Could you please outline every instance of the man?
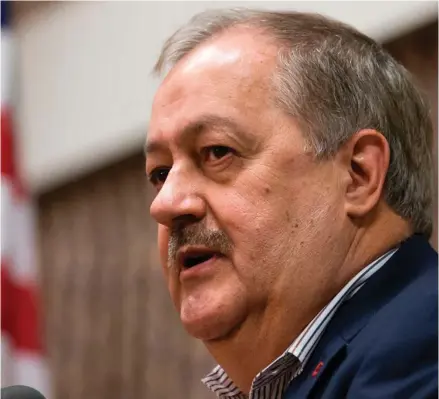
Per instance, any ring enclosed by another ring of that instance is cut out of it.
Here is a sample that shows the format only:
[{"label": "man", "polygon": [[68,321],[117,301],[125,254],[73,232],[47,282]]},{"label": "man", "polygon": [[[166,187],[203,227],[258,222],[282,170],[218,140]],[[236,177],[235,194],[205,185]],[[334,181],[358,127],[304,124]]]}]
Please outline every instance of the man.
[{"label": "man", "polygon": [[158,240],[164,272],[173,302],[188,333],[202,341],[219,364],[203,382],[221,398],[437,398],[437,255],[427,243],[431,232],[432,174],[431,149],[432,129],[427,110],[407,73],[378,44],[350,27],[317,15],[243,10],[227,10],[201,13],[167,40],[156,66],[157,73],[170,68],[154,99],[146,146],[146,172],[157,193],[150,210],[159,225]]}]

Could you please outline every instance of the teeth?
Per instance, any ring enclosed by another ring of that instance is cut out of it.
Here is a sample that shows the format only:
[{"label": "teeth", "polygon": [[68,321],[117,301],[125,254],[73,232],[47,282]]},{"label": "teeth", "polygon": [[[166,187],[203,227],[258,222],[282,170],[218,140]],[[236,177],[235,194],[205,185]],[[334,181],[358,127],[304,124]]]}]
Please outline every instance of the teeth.
[{"label": "teeth", "polygon": [[208,260],[214,256],[214,254],[210,253],[201,255],[196,256],[188,257],[184,260],[184,267],[189,268],[197,265]]}]

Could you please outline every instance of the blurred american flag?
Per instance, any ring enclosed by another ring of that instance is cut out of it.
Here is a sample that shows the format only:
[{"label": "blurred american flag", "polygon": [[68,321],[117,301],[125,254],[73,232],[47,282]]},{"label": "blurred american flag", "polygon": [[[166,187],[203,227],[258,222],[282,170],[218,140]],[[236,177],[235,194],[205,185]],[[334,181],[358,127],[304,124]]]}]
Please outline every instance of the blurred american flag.
[{"label": "blurred american flag", "polygon": [[20,179],[16,161],[16,135],[14,129],[14,88],[16,84],[15,73],[15,50],[13,34],[10,28],[10,3],[1,1],[1,356],[2,360],[1,375],[1,387],[12,385],[27,385],[39,390],[48,397],[49,380],[42,346],[38,299],[38,274],[35,247],[36,228],[35,209],[32,199],[26,192]]}]

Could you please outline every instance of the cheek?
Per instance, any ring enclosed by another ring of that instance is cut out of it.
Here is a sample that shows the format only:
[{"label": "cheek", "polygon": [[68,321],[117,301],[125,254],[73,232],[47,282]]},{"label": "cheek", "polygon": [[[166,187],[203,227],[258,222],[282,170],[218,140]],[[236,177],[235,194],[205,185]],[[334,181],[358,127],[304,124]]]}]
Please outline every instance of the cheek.
[{"label": "cheek", "polygon": [[257,265],[262,261],[261,257],[269,256],[273,249],[273,240],[278,242],[278,237],[282,228],[285,228],[282,221],[284,208],[280,202],[263,188],[256,194],[254,189],[243,193],[239,192],[229,193],[223,197],[222,201],[218,201],[215,208],[216,217],[221,229],[225,231],[232,241],[235,248],[234,255],[234,260],[238,269],[238,273],[246,275],[256,273]]},{"label": "cheek", "polygon": [[243,195],[226,197],[228,201],[223,201],[218,209],[220,228],[225,230],[234,244],[233,261],[234,272],[242,285],[246,287],[247,299],[256,306],[265,306],[266,300],[280,273],[280,269],[284,263],[279,255],[286,252],[282,231],[285,227],[279,208],[261,193],[256,197],[253,190],[251,197],[244,197]]},{"label": "cheek", "polygon": [[165,271],[169,268],[167,268],[168,252],[169,230],[167,227],[160,225],[158,227],[158,245],[160,260],[162,266]]},{"label": "cheek", "polygon": [[222,228],[229,234],[235,245],[239,245],[243,239],[247,237],[249,233],[253,235],[258,233],[264,220],[266,221],[266,210],[267,205],[261,198],[254,195],[242,195],[239,193],[233,193],[225,196],[223,201],[218,201],[218,205],[215,207],[217,219],[220,223]]}]

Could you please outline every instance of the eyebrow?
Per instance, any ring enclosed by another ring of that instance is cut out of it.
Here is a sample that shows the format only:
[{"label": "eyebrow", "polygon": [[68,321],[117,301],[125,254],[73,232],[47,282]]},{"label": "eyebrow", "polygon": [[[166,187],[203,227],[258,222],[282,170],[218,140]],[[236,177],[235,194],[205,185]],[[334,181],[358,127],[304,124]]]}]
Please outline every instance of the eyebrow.
[{"label": "eyebrow", "polygon": [[[230,118],[209,114],[205,114],[194,121],[189,123],[181,129],[181,136],[185,136],[190,135],[195,136],[194,138],[212,128],[217,128],[226,129],[238,134],[240,139],[241,138],[245,139],[247,136],[240,128],[237,123]],[[148,138],[145,143],[144,149],[145,157],[155,152],[166,151],[166,145],[160,141],[148,141]]]}]

